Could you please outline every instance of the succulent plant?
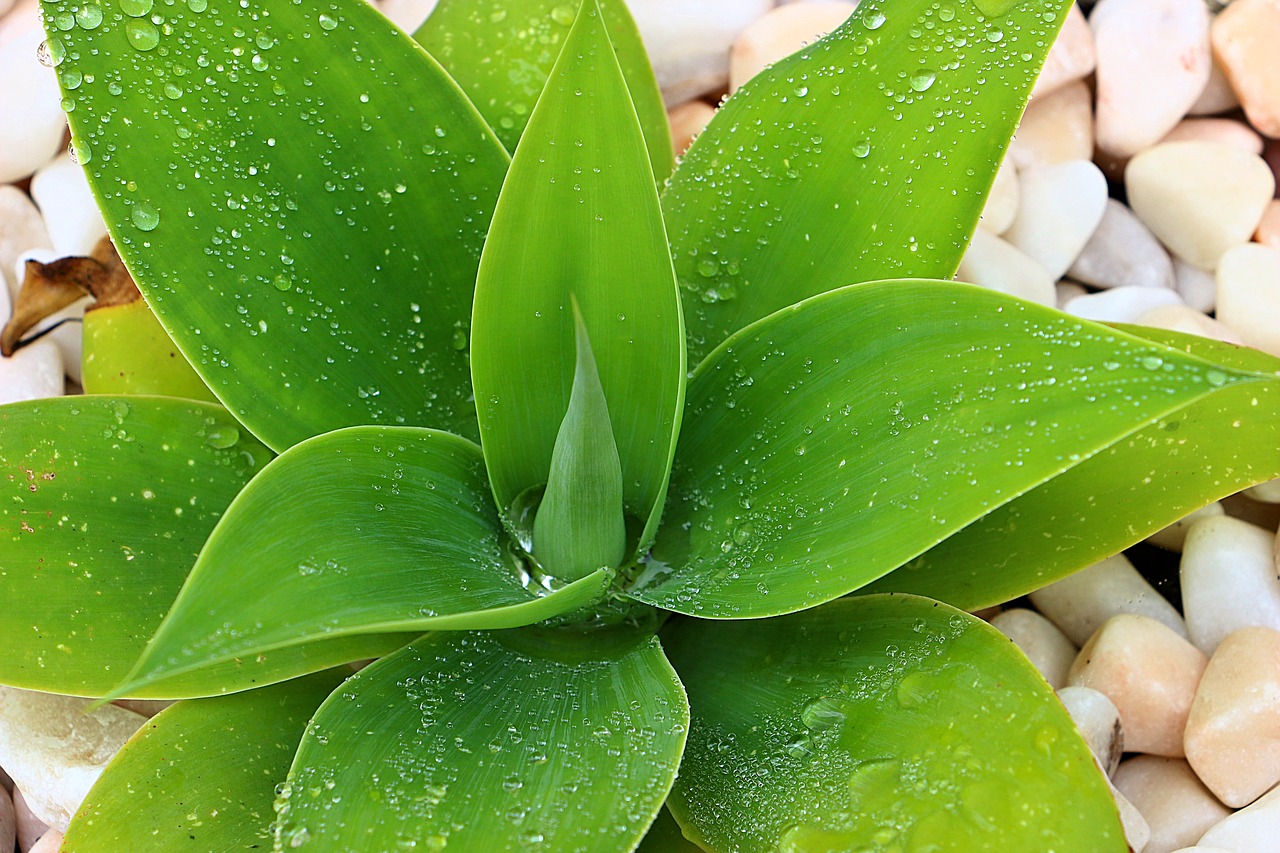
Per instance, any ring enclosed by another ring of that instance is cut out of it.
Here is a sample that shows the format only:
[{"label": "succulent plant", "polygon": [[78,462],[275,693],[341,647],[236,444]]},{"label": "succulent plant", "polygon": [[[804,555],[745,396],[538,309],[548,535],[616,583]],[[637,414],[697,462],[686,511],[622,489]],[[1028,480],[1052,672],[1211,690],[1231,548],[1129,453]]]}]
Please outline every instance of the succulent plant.
[{"label": "succulent plant", "polygon": [[1059,0],[865,0],[844,27],[765,72],[732,97],[674,170],[661,101],[634,27],[621,1],[444,0],[418,36],[444,67],[360,0],[45,0],[49,55],[58,65],[76,148],[124,261],[162,325],[222,405],[180,398],[165,376],[100,393],[0,408],[0,455],[11,493],[0,512],[0,629],[12,640],[0,681],[80,696],[181,698],[129,742],[93,789],[67,834],[66,850],[246,849],[395,850],[925,850],[1126,850],[1105,780],[1046,682],[1001,634],[965,612],[1022,594],[1130,544],[1205,502],[1280,473],[1280,361],[1256,352],[1152,329],[1105,327],[951,280],[1065,4]]}]

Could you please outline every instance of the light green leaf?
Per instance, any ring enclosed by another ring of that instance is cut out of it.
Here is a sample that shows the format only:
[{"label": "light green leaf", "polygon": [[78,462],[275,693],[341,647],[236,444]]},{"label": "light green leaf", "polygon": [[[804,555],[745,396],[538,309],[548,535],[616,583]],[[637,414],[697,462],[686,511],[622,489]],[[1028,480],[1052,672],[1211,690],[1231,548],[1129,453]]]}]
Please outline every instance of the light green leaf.
[{"label": "light green leaf", "polygon": [[623,472],[625,510],[636,523],[642,549],[659,517],[683,399],[685,368],[680,308],[653,179],[626,86],[594,2],[589,2],[575,24],[519,146],[501,196],[480,268],[473,321],[472,371],[486,462],[499,508],[509,513],[517,496],[546,484],[557,434],[568,407],[575,366],[574,322],[569,299],[576,296],[589,332],[608,406]]},{"label": "light green leaf", "polygon": [[69,106],[73,138],[119,252],[163,324],[206,381],[247,427],[277,451],[325,430],[365,423],[429,425],[476,437],[465,343],[479,253],[508,157],[464,95],[438,65],[363,0],[324,0],[318,3],[220,2],[101,4],[101,15],[73,15],[79,3],[45,0],[50,47]]},{"label": "light green leaf", "polygon": [[61,848],[66,853],[168,853],[178,847],[210,853],[225,853],[270,848],[275,786],[284,780],[308,719],[342,679],[332,671],[228,697],[184,701],[161,712],[140,729],[108,765],[73,818]]},{"label": "light green leaf", "polygon": [[[580,5],[572,0],[442,0],[413,36],[460,84],[507,149],[514,151]],[[659,88],[636,26],[623,0],[600,0],[599,6],[642,127],[652,168],[660,183],[671,173],[674,158],[667,115]]]},{"label": "light green leaf", "polygon": [[[690,382],[689,407],[661,535],[631,595],[654,606],[714,618],[770,616],[815,605],[867,585],[990,513],[1158,422],[1184,419],[1202,401],[1280,389],[1278,378],[1202,358],[972,286],[940,282],[898,281],[857,285],[812,298],[741,331],[703,362]],[[1250,450],[1223,441],[1207,452],[1223,467],[1242,465]],[[1054,533],[1044,519],[1022,538]],[[1055,505],[1054,511],[1066,515],[1073,505]]]},{"label": "light green leaf", "polygon": [[911,596],[876,596],[841,600],[804,613],[762,621],[713,622],[681,619],[669,632],[670,657],[687,685],[693,715],[688,747],[669,805],[688,835],[710,851],[841,853],[852,850],[1055,851],[1078,853],[1128,850],[1113,798],[1086,745],[1045,681],[1004,635],[979,620],[935,602]]},{"label": "light green leaf", "polygon": [[1203,505],[1280,474],[1280,360],[1256,351],[1142,327],[1122,327],[1127,331],[1236,370],[1271,373],[1272,380],[1225,388],[1147,426],[1081,464],[980,519],[900,569],[869,586],[868,591],[904,591],[931,595],[970,610],[1015,598],[1132,545]]},{"label": "light green leaf", "polygon": [[216,398],[183,356],[144,301],[139,300],[128,304],[98,307],[86,313],[83,322],[82,384],[86,395],[160,395],[216,402]]},{"label": "light green leaf", "polygon": [[688,326],[691,364],[696,363],[735,330],[799,300],[846,284],[905,276],[950,279],[957,268],[1038,71],[1070,6],[1066,0],[967,2],[959,0],[864,0],[852,18],[836,31],[748,82],[723,107],[680,162],[663,199]]},{"label": "light green leaf", "polygon": [[360,672],[323,704],[302,742],[290,774],[277,842],[286,849],[304,834],[322,850],[450,849],[493,852],[530,849],[608,853],[633,849],[660,808],[679,766],[688,718],[684,691],[654,638],[642,639],[614,655],[593,659],[591,647],[565,647],[554,657],[522,644],[520,631],[491,634],[431,635]]},{"label": "light green leaf", "polygon": [[[432,430],[404,427],[354,427],[313,438],[290,449],[271,464],[237,496],[210,537],[177,600],[121,690],[128,690],[180,673],[188,673],[229,660],[335,637],[451,629],[506,628],[533,623],[600,600],[613,575],[605,570],[551,593],[541,587],[512,553],[491,503],[479,448],[465,440]],[[218,692],[217,671],[205,678],[205,691]]]},{"label": "light green leaf", "polygon": [[573,301],[575,323],[576,363],[574,383],[567,412],[554,446],[547,489],[535,517],[532,542],[541,565],[553,576],[571,580],[581,578],[602,567],[620,566],[625,554],[626,534],[622,494],[622,473],[608,411],[589,339],[577,303]]}]

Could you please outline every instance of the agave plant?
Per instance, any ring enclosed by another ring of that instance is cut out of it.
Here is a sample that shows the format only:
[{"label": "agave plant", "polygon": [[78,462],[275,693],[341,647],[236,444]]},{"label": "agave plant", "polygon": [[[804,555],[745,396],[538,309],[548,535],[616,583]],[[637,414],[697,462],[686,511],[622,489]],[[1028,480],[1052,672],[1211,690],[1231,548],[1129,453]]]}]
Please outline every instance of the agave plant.
[{"label": "agave plant", "polygon": [[[248,849],[273,835],[276,849],[613,851],[652,850],[1125,850],[1107,785],[1052,691],[1006,639],[964,611],[1017,596],[1129,544],[1203,503],[1280,473],[1280,362],[1255,352],[1149,329],[1103,327],[947,279],[954,273],[1034,77],[1062,18],[1061,0],[865,0],[847,25],[752,81],[726,103],[674,173],[661,102],[633,25],[621,3],[445,0],[418,36],[444,67],[359,0],[272,4],[258,0],[46,0],[45,15],[79,153],[120,253],[165,329],[221,403],[110,393],[4,407],[0,453],[11,490],[0,516],[5,683],[75,696],[184,698],[136,735],[102,776],[67,832],[66,850]],[[357,675],[336,665],[374,657]]]}]

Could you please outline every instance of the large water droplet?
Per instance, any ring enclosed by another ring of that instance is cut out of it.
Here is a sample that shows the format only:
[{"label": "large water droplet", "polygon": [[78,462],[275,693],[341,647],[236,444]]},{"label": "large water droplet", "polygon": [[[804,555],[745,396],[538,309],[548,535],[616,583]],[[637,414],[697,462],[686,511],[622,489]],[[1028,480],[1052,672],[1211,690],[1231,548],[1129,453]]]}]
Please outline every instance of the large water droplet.
[{"label": "large water droplet", "polygon": [[924,92],[932,86],[936,79],[936,74],[933,70],[922,70],[911,76],[909,82],[913,91],[918,92]]},{"label": "large water droplet", "polygon": [[134,203],[131,212],[131,218],[134,225],[140,230],[147,232],[153,231],[160,223],[160,214],[155,207],[145,202]]},{"label": "large water droplet", "polygon": [[91,2],[87,2],[78,7],[75,13],[75,19],[77,24],[84,29],[95,29],[102,23],[103,17],[103,11],[99,3],[95,0],[91,0]]},{"label": "large water droplet", "polygon": [[318,20],[321,28],[327,31],[331,31],[335,29],[338,24],[337,20],[327,13],[323,13],[319,15]]},{"label": "large water droplet", "polygon": [[572,24],[575,18],[575,12],[573,7],[567,4],[558,6],[552,9],[550,16],[555,22],[564,26],[568,26]]},{"label": "large water droplet", "polygon": [[146,19],[136,18],[127,23],[125,29],[128,40],[135,49],[145,51],[155,48],[159,42],[159,32],[155,25]]},{"label": "large water droplet", "polygon": [[153,9],[153,0],[119,0],[119,7],[126,15],[137,18],[147,15]]}]

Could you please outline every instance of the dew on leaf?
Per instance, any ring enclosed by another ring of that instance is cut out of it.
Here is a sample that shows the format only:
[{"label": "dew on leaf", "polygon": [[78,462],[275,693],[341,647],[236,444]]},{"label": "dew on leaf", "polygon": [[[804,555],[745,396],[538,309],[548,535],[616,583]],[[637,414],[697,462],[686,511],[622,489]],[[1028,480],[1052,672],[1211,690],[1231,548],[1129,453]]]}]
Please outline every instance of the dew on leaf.
[{"label": "dew on leaf", "polygon": [[158,210],[150,204],[145,202],[140,202],[133,205],[131,212],[131,219],[136,228],[145,232],[153,231],[158,227],[160,220],[160,215]]},{"label": "dew on leaf", "polygon": [[128,41],[136,50],[145,51],[153,49],[159,44],[159,32],[155,25],[146,19],[136,18],[127,23],[125,29]]}]

